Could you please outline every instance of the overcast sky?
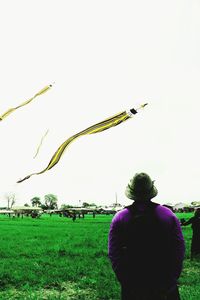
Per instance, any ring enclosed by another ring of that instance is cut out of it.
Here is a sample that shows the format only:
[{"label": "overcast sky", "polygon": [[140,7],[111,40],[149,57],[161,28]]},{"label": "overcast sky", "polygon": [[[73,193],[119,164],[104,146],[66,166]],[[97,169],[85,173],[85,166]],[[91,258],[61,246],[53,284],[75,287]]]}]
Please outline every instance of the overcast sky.
[{"label": "overcast sky", "polygon": [[[199,140],[200,76],[200,2],[196,0],[176,0],[162,1],[158,0],[124,1],[111,0],[91,1],[46,0],[40,1],[8,0],[0,3],[1,46],[0,65],[1,82],[0,97],[0,114],[28,99],[45,86],[55,81],[53,88],[29,104],[17,110],[0,123],[1,146],[0,164],[1,168],[0,183],[0,206],[6,205],[5,194],[15,192],[18,205],[28,202],[35,196],[43,198],[45,194],[52,193],[58,196],[59,205],[64,203],[76,205],[81,201],[109,204],[114,203],[117,192],[118,202],[126,204],[132,203],[124,195],[125,188],[131,177],[138,172],[147,172],[155,181],[158,191],[155,201],[162,203],[190,202],[200,200],[200,144]],[[45,168],[57,148],[70,136],[119,112],[135,107],[148,101],[148,106],[130,120],[101,133],[82,137],[71,144],[57,165],[42,175],[34,176],[18,185],[16,181],[31,173],[40,171]],[[37,158],[33,157],[42,137],[49,128]]]}]

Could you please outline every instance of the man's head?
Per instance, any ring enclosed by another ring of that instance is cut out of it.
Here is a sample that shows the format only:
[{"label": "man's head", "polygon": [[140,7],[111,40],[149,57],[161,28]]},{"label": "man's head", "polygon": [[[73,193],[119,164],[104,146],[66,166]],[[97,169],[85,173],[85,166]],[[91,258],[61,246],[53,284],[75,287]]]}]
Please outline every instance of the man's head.
[{"label": "man's head", "polygon": [[130,182],[126,188],[126,189],[125,193],[128,198],[137,201],[141,201],[141,202],[145,201],[149,201],[152,198],[156,196],[158,192],[155,186],[154,185],[154,181],[152,181],[149,175],[145,173],[137,173],[130,181]]}]

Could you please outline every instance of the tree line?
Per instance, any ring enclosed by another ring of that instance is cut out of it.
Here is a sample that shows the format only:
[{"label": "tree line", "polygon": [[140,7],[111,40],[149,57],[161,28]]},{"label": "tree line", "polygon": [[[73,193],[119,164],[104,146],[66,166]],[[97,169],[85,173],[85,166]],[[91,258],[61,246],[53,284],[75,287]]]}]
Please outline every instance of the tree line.
[{"label": "tree line", "polygon": [[[44,196],[44,202],[41,201],[41,198],[36,196],[34,197],[30,200],[33,207],[41,207],[43,209],[57,209],[58,207],[58,203],[57,203],[58,201],[57,196],[53,194],[48,194]],[[24,205],[27,206],[27,204]]]},{"label": "tree line", "polygon": [[[32,206],[39,207],[41,207],[43,209],[57,209],[58,207],[58,203],[57,205],[58,200],[56,195],[52,194],[48,194],[44,196],[44,203],[42,203],[40,197],[33,197],[31,200]],[[94,203],[83,202],[82,205],[83,208],[93,207],[97,207],[98,206]],[[75,206],[73,206],[68,204],[62,204],[61,207],[63,209],[71,208]],[[25,204],[26,206],[29,204]]]}]

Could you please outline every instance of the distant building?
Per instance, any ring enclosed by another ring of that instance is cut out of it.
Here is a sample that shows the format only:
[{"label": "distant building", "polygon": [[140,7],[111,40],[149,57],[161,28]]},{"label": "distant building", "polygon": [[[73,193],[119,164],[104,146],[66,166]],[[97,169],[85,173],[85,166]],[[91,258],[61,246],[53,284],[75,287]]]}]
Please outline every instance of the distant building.
[{"label": "distant building", "polygon": [[183,210],[189,206],[185,203],[180,202],[180,203],[175,204],[173,208],[174,211],[185,211]]},{"label": "distant building", "polygon": [[3,215],[8,214],[14,214],[14,211],[12,210],[4,209],[0,209],[0,214],[5,214]]},{"label": "distant building", "polygon": [[113,208],[117,207],[121,207],[122,209],[123,205],[119,203],[114,203],[109,206],[110,207],[115,207]]},{"label": "distant building", "polygon": [[34,207],[28,206],[30,207],[24,206],[13,206],[12,209],[15,213],[24,213],[31,212],[29,213],[36,211],[42,211],[42,209],[38,207]]}]

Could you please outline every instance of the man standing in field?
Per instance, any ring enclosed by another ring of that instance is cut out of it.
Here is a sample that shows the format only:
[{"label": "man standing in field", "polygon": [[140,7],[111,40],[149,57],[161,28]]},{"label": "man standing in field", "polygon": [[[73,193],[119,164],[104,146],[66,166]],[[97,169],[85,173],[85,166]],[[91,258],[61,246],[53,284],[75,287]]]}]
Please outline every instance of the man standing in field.
[{"label": "man standing in field", "polygon": [[126,188],[126,196],[134,201],[134,203],[120,211],[115,215],[110,226],[109,239],[109,257],[111,261],[113,269],[121,285],[121,300],[176,300],[180,299],[179,292],[177,286],[177,281],[181,273],[185,247],[179,220],[172,211],[165,207],[150,201],[157,195],[157,190],[154,183],[148,175],[144,173],[140,173],[135,175]]},{"label": "man standing in field", "polygon": [[192,229],[193,233],[192,235],[191,252],[191,259],[196,258],[200,258],[200,208],[197,208],[193,217],[188,220],[189,221],[182,222],[182,226],[186,226],[187,225],[192,224]]}]

